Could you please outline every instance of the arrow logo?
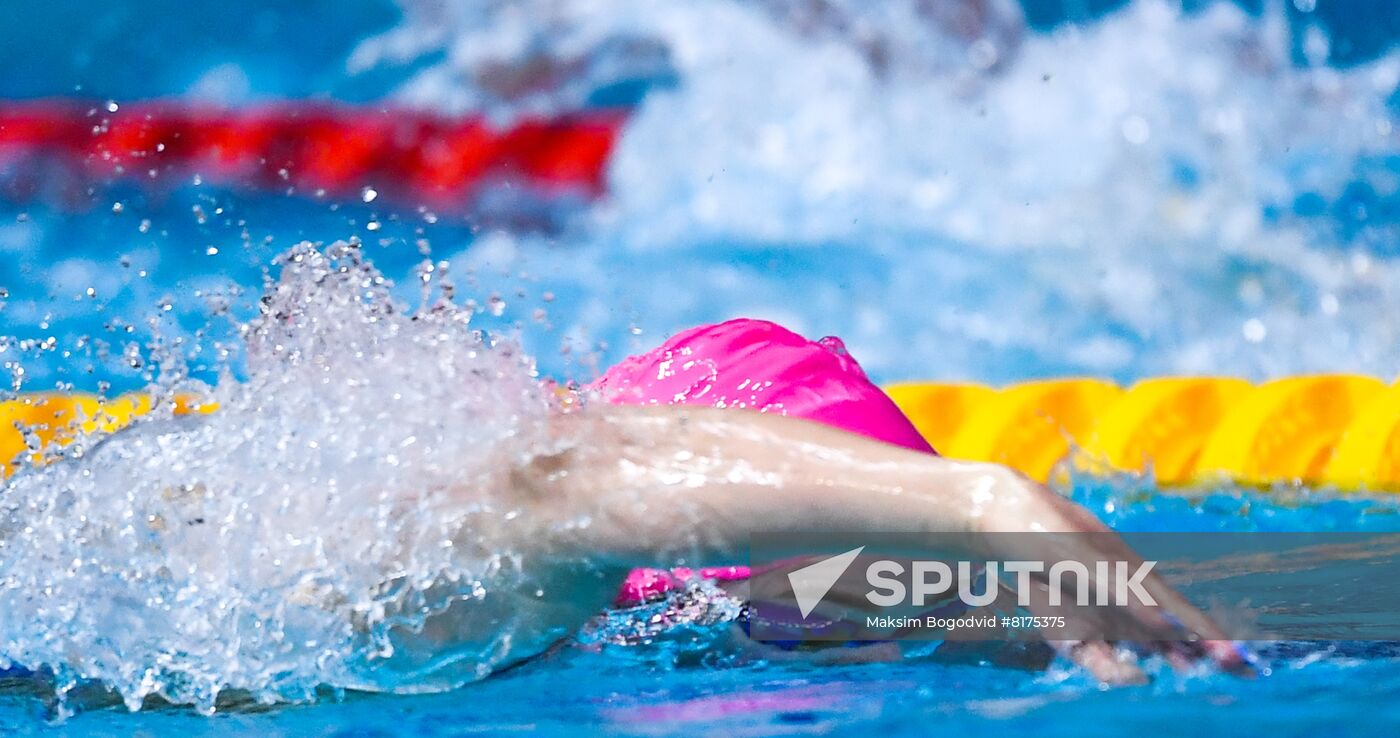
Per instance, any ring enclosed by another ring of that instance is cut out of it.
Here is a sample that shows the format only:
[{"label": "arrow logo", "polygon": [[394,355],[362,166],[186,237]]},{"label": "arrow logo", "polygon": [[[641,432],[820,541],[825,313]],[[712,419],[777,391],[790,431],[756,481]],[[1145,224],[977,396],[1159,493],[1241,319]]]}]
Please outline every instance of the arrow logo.
[{"label": "arrow logo", "polygon": [[789,573],[788,577],[802,617],[805,619],[845,572],[863,550],[864,546],[831,557]]}]

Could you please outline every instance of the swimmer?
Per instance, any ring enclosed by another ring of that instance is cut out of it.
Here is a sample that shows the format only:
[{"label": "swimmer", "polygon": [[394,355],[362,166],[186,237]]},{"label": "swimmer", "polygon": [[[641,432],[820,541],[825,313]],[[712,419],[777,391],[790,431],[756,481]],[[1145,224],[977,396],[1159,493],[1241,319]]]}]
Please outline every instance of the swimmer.
[{"label": "swimmer", "polygon": [[[175,639],[126,639],[88,659],[81,645],[41,652],[36,663],[68,663],[77,675],[106,677],[103,654],[155,669],[172,653],[222,653],[224,629],[202,627],[211,603],[228,613],[231,602],[265,615],[273,633],[334,633],[322,646],[298,634],[297,648],[342,664],[332,671],[335,686],[373,691],[441,691],[538,657],[596,620],[625,582],[622,605],[661,596],[690,575],[635,568],[738,562],[754,533],[958,533],[971,553],[994,560],[1133,560],[1133,553],[1088,511],[1003,466],[946,459],[936,453],[834,338],[811,342],[770,322],[739,320],[685,331],[648,354],[626,360],[548,411],[543,395],[523,370],[499,386],[526,392],[533,405],[468,404],[468,412],[522,412],[521,422],[482,417],[521,436],[483,444],[466,427],[424,428],[423,456],[383,459],[385,449],[415,449],[413,437],[363,449],[363,438],[415,430],[419,424],[374,426],[379,390],[398,386],[396,373],[315,420],[338,422],[347,411],[367,418],[346,437],[297,437],[299,413],[277,418],[265,434],[243,430],[266,411],[260,390],[229,384],[230,404],[215,414],[153,419],[104,438],[65,463],[30,469],[6,481],[1,537],[8,574],[41,587],[116,587],[113,602],[98,601],[83,616],[110,620],[112,611]],[[1160,608],[1113,608],[1114,632],[1143,633],[1138,650],[1160,653],[1176,665],[1207,659],[1228,670],[1246,670],[1245,656],[1204,616],[1157,577],[1142,582]],[[326,371],[320,333],[299,338],[289,312],[274,309],[247,332],[261,376],[291,390],[343,391],[419,355],[398,353],[348,379]],[[1127,651],[1105,641],[1054,644],[1106,684],[1141,681],[1144,676]],[[299,457],[240,488],[244,468],[296,441],[328,445],[328,461]],[[697,573],[742,602],[747,571],[720,565]],[[91,546],[117,555],[111,562],[80,569],[50,569],[53,545],[89,564]],[[264,687],[263,677],[245,683],[244,652],[235,649],[217,687]],[[1064,538],[983,535],[1032,531],[1109,533]],[[509,365],[471,362],[456,380],[477,381],[466,373]],[[39,602],[26,618],[65,612]],[[870,655],[872,648],[829,649],[830,654]],[[285,348],[305,361],[258,355]],[[147,586],[179,595],[140,599]],[[250,638],[247,654],[262,655],[263,642]],[[390,324],[409,333],[413,318]],[[323,395],[292,395],[292,404]],[[308,296],[287,288],[299,304]]]},{"label": "swimmer", "polygon": [[[749,534],[884,531],[975,534],[1002,532],[1111,532],[1088,511],[1018,473],[997,465],[939,457],[886,395],[870,381],[836,338],[813,342],[770,322],[736,320],[683,332],[651,352],[625,360],[586,389],[579,410],[559,414],[552,420],[555,435],[582,440],[513,470],[511,483],[543,540],[598,561],[661,563],[647,558],[676,546],[680,531],[692,531],[691,549],[712,557],[738,557]],[[1180,666],[1201,657],[1233,672],[1246,669],[1245,658],[1211,621],[1154,575],[1145,587],[1162,607],[1124,610],[1142,632],[1162,634],[1141,645]],[[615,602],[628,605],[655,599],[691,575],[727,586],[746,577],[743,567],[716,567],[699,571],[632,570]],[[1106,642],[1052,643],[1104,683],[1141,681],[1142,672]],[[1053,554],[1085,561],[1133,556],[1117,536],[1082,536],[1071,539],[1083,549]],[[989,545],[1024,545],[1028,538],[991,536]],[[604,582],[583,600],[602,601],[608,597]],[[592,510],[588,526],[570,526],[581,510]],[[1032,558],[1036,552],[992,551],[1013,558]]]}]

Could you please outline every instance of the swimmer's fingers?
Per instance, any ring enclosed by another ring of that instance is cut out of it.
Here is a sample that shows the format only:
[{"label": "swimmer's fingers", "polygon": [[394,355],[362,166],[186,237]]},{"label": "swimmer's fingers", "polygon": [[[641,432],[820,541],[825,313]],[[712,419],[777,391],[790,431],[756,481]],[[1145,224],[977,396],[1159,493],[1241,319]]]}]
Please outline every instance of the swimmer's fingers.
[{"label": "swimmer's fingers", "polygon": [[1147,683],[1149,679],[1139,664],[1138,652],[1161,653],[1175,669],[1186,670],[1198,663],[1200,656],[1192,642],[1176,641],[1152,641],[1138,643],[1136,648],[1119,648],[1115,642],[1104,640],[1046,640],[1063,657],[1082,668],[1102,683],[1114,686],[1127,686]]},{"label": "swimmer's fingers", "polygon": [[1176,669],[1186,669],[1203,661],[1207,661],[1220,670],[1236,676],[1251,678],[1258,675],[1254,656],[1243,643],[1237,641],[1209,639],[1179,640],[1154,643],[1154,650],[1163,654]]},{"label": "swimmer's fingers", "polygon": [[[1059,641],[1050,643],[1060,654],[1085,670],[1100,682],[1115,686],[1127,686],[1147,683],[1148,677],[1140,667],[1137,656],[1131,650],[1118,648],[1114,643],[1107,641]],[[1199,663],[1202,653],[1197,642],[1169,641],[1141,644],[1152,651],[1162,654],[1175,669],[1186,670]]]},{"label": "swimmer's fingers", "polygon": [[1145,582],[1146,589],[1156,602],[1157,606],[1147,606],[1137,603],[1131,610],[1140,622],[1163,633],[1171,633],[1175,637],[1165,637],[1155,645],[1155,650],[1164,654],[1175,667],[1182,668],[1206,659],[1225,672],[1249,677],[1255,674],[1252,656],[1242,644],[1229,638],[1215,622],[1154,573]]},{"label": "swimmer's fingers", "polygon": [[[1039,485],[1024,483],[1018,489],[1027,494],[1005,496],[1015,505],[995,517],[996,531],[1029,530],[1033,522],[1042,529],[1082,535],[1056,536],[1000,536],[993,538],[999,554],[1010,559],[1078,562],[1091,572],[1096,572],[1095,562],[1110,561],[1139,565],[1144,562],[1123,539],[1110,530],[1089,511]],[[1131,600],[1125,611],[1102,613],[1103,618],[1126,617],[1113,623],[1115,628],[1096,631],[1103,634],[1130,634],[1130,640],[1167,656],[1173,663],[1188,664],[1206,658],[1226,672],[1249,673],[1253,670],[1248,653],[1224,634],[1223,630],[1164,581],[1155,571],[1150,571],[1141,584],[1156,602],[1154,606]],[[1102,646],[1092,646],[1088,658],[1102,664]],[[1079,627],[1078,634],[1093,636],[1095,631]],[[1087,617],[1082,611],[1073,614],[1077,617]],[[1047,634],[1047,640],[1054,640],[1053,634]]]},{"label": "swimmer's fingers", "polygon": [[1222,629],[1208,616],[1193,605],[1154,573],[1144,583],[1144,587],[1156,604],[1150,605],[1134,600],[1121,612],[1130,621],[1122,624],[1121,631],[1139,634],[1132,639],[1144,650],[1162,655],[1177,670],[1186,670],[1205,660],[1225,672],[1243,675],[1252,673],[1248,654],[1242,647],[1227,638]]},{"label": "swimmer's fingers", "polygon": [[[1156,604],[1148,605],[1132,599],[1127,607],[1085,607],[1073,605],[1072,593],[1062,592],[1058,606],[1050,605],[1050,588],[1044,580],[1036,581],[1031,591],[1030,611],[1060,628],[1044,627],[1040,633],[1048,642],[1072,643],[1075,653],[1060,647],[1061,652],[1108,683],[1120,683],[1127,669],[1120,662],[1127,656],[1106,645],[1108,636],[1133,643],[1139,652],[1160,654],[1177,670],[1187,670],[1206,660],[1226,672],[1244,675],[1253,674],[1250,654],[1238,644],[1228,639],[1216,624],[1154,573],[1144,581],[1144,586]],[[1121,557],[1122,552],[1108,552]],[[1106,654],[1116,654],[1112,661]],[[1066,641],[1067,637],[1081,640]]]},{"label": "swimmer's fingers", "polygon": [[1049,641],[1050,645],[1063,656],[1087,671],[1096,679],[1102,683],[1117,686],[1143,684],[1148,681],[1146,675],[1139,667],[1136,658],[1129,653],[1121,652],[1107,641]]},{"label": "swimmer's fingers", "polygon": [[1098,639],[1066,639],[1066,633],[1083,634],[1106,631],[1108,624],[1104,622],[1105,612],[1075,607],[1065,604],[1071,600],[1062,600],[1060,605],[1049,605],[1049,588],[1043,581],[1033,584],[1028,610],[1043,623],[1038,632],[1057,653],[1082,668],[1103,684],[1122,686],[1146,683],[1147,679],[1132,653],[1118,651],[1110,641]]},{"label": "swimmer's fingers", "polygon": [[[1141,585],[1156,603],[1150,606],[1131,597],[1124,615],[1130,619],[1119,632],[1136,634],[1132,640],[1155,652],[1162,653],[1176,668],[1185,668],[1205,658],[1224,671],[1237,674],[1253,674],[1251,658],[1245,649],[1230,639],[1216,623],[1172,587],[1154,570],[1145,576]],[[1067,553],[1081,562],[1100,560],[1121,561],[1137,564],[1143,560],[1119,537],[1102,528],[1104,535],[1088,536],[1075,540],[1086,548]],[[1093,526],[1086,521],[1075,520],[1085,531]],[[1071,510],[1071,515],[1083,515],[1082,510]]]}]

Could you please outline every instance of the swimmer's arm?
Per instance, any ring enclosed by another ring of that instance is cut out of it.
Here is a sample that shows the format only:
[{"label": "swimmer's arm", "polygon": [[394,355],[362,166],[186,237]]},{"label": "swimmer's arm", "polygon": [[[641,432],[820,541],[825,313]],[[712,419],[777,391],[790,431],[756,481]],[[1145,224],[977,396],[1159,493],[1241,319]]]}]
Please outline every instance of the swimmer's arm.
[{"label": "swimmer's arm", "polygon": [[690,530],[704,535],[694,542],[705,556],[740,555],[754,532],[880,532],[979,533],[1040,530],[1050,532],[1109,531],[1088,512],[1004,466],[950,459],[915,452],[814,423],[777,415],[682,407],[609,407],[555,417],[553,431],[571,442],[560,454],[539,458],[518,472],[513,485],[530,507],[531,517],[559,533],[581,515],[589,516],[589,526],[572,530],[595,551],[649,560]]},{"label": "swimmer's arm", "polygon": [[585,512],[590,515],[589,542],[617,555],[650,557],[688,531],[706,534],[699,544],[705,556],[739,555],[753,532],[887,531],[976,532],[997,499],[989,489],[1016,486],[1020,477],[1001,466],[956,461],[916,453],[817,424],[778,415],[683,407],[607,407],[555,417],[553,430],[572,444],[560,454],[537,459],[521,473],[515,486],[537,504],[534,520],[546,520]]},{"label": "swimmer's arm", "polygon": [[[537,540],[626,564],[657,565],[674,556],[741,556],[751,534],[764,532],[915,532],[972,534],[969,540],[1024,541],[1025,537],[978,537],[991,532],[1112,532],[1086,510],[1006,467],[921,454],[818,424],[776,415],[704,408],[611,406],[555,417],[553,431],[573,445],[557,455],[540,458],[518,471],[514,484],[531,519],[543,527]],[[1163,608],[1137,617],[1162,618],[1164,611],[1206,640],[1190,647],[1232,667],[1238,657],[1212,623],[1155,576],[1146,585]],[[1045,552],[1041,555],[1084,560],[1134,555],[1116,536],[1082,536],[1071,539],[1086,550]],[[1086,644],[1074,655],[1108,681],[1124,680],[1105,644]],[[1004,552],[1025,559],[1037,552]]]}]

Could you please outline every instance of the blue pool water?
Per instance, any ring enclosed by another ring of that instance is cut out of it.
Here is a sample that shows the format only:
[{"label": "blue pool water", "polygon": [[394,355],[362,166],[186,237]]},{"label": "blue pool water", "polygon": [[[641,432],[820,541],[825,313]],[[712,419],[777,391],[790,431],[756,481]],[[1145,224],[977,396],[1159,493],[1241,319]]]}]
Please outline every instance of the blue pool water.
[{"label": "blue pool water", "polygon": [[[720,630],[675,633],[649,645],[602,652],[570,651],[446,694],[386,696],[351,693],[316,704],[266,707],[232,706],[209,718],[183,708],[155,707],[133,714],[103,698],[88,696],[88,706],[60,726],[73,735],[191,734],[206,735],[446,736],[527,732],[544,735],[612,734],[631,735],[735,733],[741,735],[923,735],[934,729],[1009,736],[1028,731],[1050,736],[1119,735],[1131,730],[1172,736],[1202,729],[1249,735],[1391,736],[1400,720],[1400,646],[1382,642],[1260,643],[1257,649],[1267,675],[1248,681],[1207,671],[1176,675],[1157,664],[1152,685],[1103,690],[1081,673],[1059,665],[1043,672],[921,657],[895,663],[848,666],[752,663],[725,649]],[[1147,504],[1122,484],[1082,483],[1075,495],[1124,530],[1400,530],[1400,506],[1390,503],[1305,500],[1280,505],[1260,496],[1228,491],[1193,501],[1162,497]],[[0,729],[20,735],[47,732],[44,691],[28,680],[15,679],[0,691]]]},{"label": "blue pool water", "polygon": [[[1261,682],[1242,683],[1211,676],[1150,687],[1102,692],[1076,677],[1046,677],[972,666],[937,666],[915,663],[823,668],[783,667],[719,668],[703,666],[663,671],[630,669],[608,658],[587,659],[494,679],[457,693],[403,698],[356,696],[334,706],[294,707],[250,714],[232,713],[209,718],[175,712],[149,712],[133,716],[122,711],[86,712],[63,726],[76,735],[125,736],[144,730],[154,734],[307,736],[441,736],[526,733],[546,735],[612,734],[863,735],[924,735],[930,732],[955,731],[996,735],[1113,736],[1136,730],[1171,736],[1200,730],[1253,735],[1391,735],[1400,714],[1393,703],[1400,694],[1400,673],[1389,662],[1396,654],[1361,650],[1282,669]],[[35,710],[23,705],[6,711],[6,727],[39,731],[23,718]]]},{"label": "blue pool water", "polygon": [[[234,321],[252,316],[273,258],[299,242],[359,238],[400,299],[416,303],[425,246],[481,310],[472,325],[518,339],[546,377],[580,378],[685,326],[743,314],[776,319],[809,334],[840,334],[876,379],[947,378],[998,382],[1071,373],[1127,380],[1166,372],[1238,374],[1259,379],[1300,371],[1356,371],[1394,378],[1400,355],[1400,136],[1394,127],[1400,56],[1389,50],[1400,16],[1384,2],[1164,3],[987,0],[973,22],[917,14],[916,3],[835,1],[814,17],[797,2],[710,0],[659,8],[649,0],[624,1],[602,14],[590,2],[428,3],[190,4],[154,1],[114,5],[28,1],[0,33],[2,99],[72,96],[119,103],[167,96],[236,106],[281,99],[323,99],[510,116],[620,106],[631,110],[600,202],[555,202],[516,192],[497,208],[423,211],[417,204],[250,191],[179,180],[151,189],[124,182],[88,182],[67,197],[0,198],[0,337],[0,364],[19,389],[127,390],[152,381],[151,316],[197,380],[215,384],[222,369],[249,376]],[[1268,676],[1247,682],[1215,674],[1160,675],[1150,686],[1103,691],[1064,666],[1045,673],[924,658],[855,668],[749,663],[714,647],[718,633],[680,633],[653,646],[560,656],[450,692],[415,697],[325,693],[313,705],[229,706],[213,716],[156,704],[136,714],[91,689],[69,698],[77,713],[54,729],[48,681],[18,674],[0,683],[0,733],[346,735],[578,734],[925,734],[936,731],[1080,736],[1211,731],[1268,735],[1393,735],[1400,721],[1400,653],[1389,643],[1264,645]],[[1068,491],[1115,526],[1132,530],[1400,530],[1400,506],[1390,501],[1228,490],[1189,498],[1129,481],[1078,480]],[[552,85],[520,91],[494,85],[485,69],[537,56],[567,62]],[[73,639],[96,648],[126,638],[127,625]]]}]

